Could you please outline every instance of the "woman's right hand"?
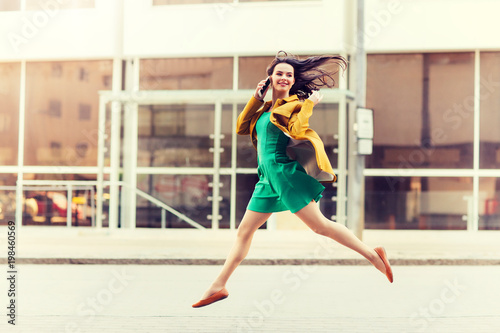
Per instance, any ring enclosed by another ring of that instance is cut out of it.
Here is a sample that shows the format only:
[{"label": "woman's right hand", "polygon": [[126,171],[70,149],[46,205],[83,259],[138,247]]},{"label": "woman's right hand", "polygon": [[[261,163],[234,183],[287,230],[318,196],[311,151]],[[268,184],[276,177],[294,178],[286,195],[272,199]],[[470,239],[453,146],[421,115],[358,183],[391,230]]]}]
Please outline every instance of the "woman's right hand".
[{"label": "woman's right hand", "polygon": [[318,92],[320,91],[316,90],[313,90],[308,99],[312,101],[314,104],[315,107],[323,98],[323,95]]},{"label": "woman's right hand", "polygon": [[254,97],[259,100],[262,101],[263,101],[265,96],[268,90],[271,85],[270,83],[269,85],[262,94],[262,97],[259,93],[262,88],[265,84],[267,80],[267,78],[258,83],[256,90],[254,94]]}]

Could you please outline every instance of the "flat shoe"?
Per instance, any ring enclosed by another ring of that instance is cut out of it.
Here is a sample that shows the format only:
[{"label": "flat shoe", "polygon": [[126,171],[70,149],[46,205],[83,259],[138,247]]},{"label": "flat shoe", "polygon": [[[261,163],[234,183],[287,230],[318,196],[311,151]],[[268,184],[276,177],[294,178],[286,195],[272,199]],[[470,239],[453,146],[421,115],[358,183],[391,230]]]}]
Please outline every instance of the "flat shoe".
[{"label": "flat shoe", "polygon": [[386,270],[386,275],[390,282],[393,283],[393,275],[391,267],[389,262],[387,258],[385,249],[382,247],[378,247],[373,250],[379,255],[379,256],[382,260],[385,266]]},{"label": "flat shoe", "polygon": [[228,297],[228,291],[224,288],[213,294],[207,298],[196,303],[192,305],[193,308],[197,308],[205,306],[224,299]]}]

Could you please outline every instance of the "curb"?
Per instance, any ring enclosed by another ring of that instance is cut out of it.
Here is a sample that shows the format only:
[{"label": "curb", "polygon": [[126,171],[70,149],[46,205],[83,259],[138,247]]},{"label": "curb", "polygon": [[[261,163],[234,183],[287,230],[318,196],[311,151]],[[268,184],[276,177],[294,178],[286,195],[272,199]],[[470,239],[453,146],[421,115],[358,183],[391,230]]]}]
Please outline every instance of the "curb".
[{"label": "curb", "polygon": [[[56,265],[68,264],[87,265],[223,265],[226,259],[206,259],[202,258],[198,259],[151,259],[129,258],[17,258],[16,264]],[[364,259],[246,259],[240,264],[245,265],[333,265],[346,266],[369,265],[368,261]],[[500,259],[458,259],[390,259],[391,265],[401,266],[440,265],[470,266],[500,265]],[[0,258],[0,264],[7,264],[7,258]]]}]

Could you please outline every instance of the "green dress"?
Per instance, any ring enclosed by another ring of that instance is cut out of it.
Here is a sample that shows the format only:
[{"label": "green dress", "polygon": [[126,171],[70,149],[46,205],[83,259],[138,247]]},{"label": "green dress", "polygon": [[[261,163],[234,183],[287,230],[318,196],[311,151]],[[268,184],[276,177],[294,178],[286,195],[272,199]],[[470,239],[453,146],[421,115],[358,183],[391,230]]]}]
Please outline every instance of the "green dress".
[{"label": "green dress", "polygon": [[325,187],[315,179],[307,174],[303,167],[295,160],[290,159],[286,153],[286,150],[289,139],[280,129],[270,122],[270,116],[271,112],[264,112],[257,121],[256,128],[258,141],[257,146],[257,155],[259,181],[256,185],[247,209],[253,211],[265,213],[279,212],[289,210],[293,213],[295,213],[305,207],[313,200],[318,201],[321,197]]}]

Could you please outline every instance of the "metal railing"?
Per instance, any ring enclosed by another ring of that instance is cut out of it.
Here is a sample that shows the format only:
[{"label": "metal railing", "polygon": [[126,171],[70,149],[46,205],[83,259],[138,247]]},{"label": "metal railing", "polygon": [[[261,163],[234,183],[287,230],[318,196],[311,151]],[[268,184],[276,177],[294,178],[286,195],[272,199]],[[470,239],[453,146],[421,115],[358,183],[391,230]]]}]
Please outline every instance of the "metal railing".
[{"label": "metal railing", "polygon": [[[67,227],[72,227],[73,211],[72,207],[73,199],[73,191],[77,191],[81,190],[86,192],[84,197],[88,197],[87,190],[90,194],[91,224],[93,228],[95,225],[95,202],[93,199],[95,196],[95,190],[94,186],[88,185],[78,185],[79,182],[71,181],[24,181],[26,185],[22,186],[23,191],[58,192],[65,191],[67,203],[66,210],[66,223]],[[0,186],[0,191],[16,191],[17,186]],[[16,201],[16,207],[23,204]],[[84,208],[84,212],[86,213],[87,206],[85,203]]]},{"label": "metal railing", "polygon": [[[35,180],[31,181],[25,180],[23,186],[23,191],[50,191],[59,192],[66,191],[67,209],[66,217],[67,221],[67,228],[72,226],[73,211],[70,204],[73,202],[73,191],[81,190],[90,192],[91,224],[92,227],[96,227],[96,218],[95,187],[98,183],[95,181],[63,181]],[[205,227],[176,210],[160,200],[145,192],[136,188],[134,190],[136,194],[161,208],[161,227],[162,229],[166,228],[166,213],[167,211],[176,216],[190,225],[198,229],[206,229]],[[0,191],[16,191],[17,186],[0,186]],[[127,185],[121,181],[116,184],[122,187],[126,187]],[[104,187],[110,187],[110,182],[104,182]],[[23,203],[16,203],[16,205]],[[85,195],[87,198],[87,193]]]}]

